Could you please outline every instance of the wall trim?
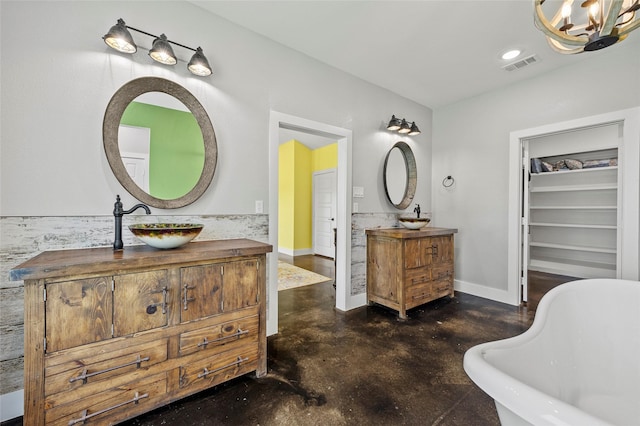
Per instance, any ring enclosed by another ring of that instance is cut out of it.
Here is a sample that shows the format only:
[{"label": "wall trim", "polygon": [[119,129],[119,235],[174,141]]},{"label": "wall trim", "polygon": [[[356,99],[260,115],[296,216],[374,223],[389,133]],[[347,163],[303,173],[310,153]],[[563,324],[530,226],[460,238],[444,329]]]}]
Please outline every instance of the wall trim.
[{"label": "wall trim", "polygon": [[313,249],[309,248],[303,249],[294,249],[278,247],[278,253],[289,256],[293,257],[298,256],[309,255],[313,255]]},{"label": "wall trim", "polygon": [[487,286],[478,284],[455,279],[454,282],[454,290],[457,291],[475,296],[499,302],[517,306],[520,303],[513,303],[513,299],[508,291],[500,289],[487,287]]},{"label": "wall trim", "polygon": [[0,421],[4,422],[5,421],[13,419],[17,417],[23,416],[24,412],[24,388],[16,391],[5,394],[0,395]]}]

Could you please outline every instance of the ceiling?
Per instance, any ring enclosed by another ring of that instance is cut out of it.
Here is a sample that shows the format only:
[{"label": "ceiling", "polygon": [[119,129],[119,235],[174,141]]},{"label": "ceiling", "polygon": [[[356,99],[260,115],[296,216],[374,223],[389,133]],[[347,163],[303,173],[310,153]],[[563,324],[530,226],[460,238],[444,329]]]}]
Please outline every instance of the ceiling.
[{"label": "ceiling", "polygon": [[[223,1],[191,0],[197,5],[230,21],[327,64],[433,109],[437,109],[465,99],[550,72],[557,68],[575,65],[589,56],[599,55],[604,51],[572,55],[562,55],[551,50],[541,32],[535,28],[533,21],[533,0],[464,0],[378,1],[362,0],[340,1]],[[539,61],[518,70],[506,71],[502,66],[535,54]],[[501,60],[501,53],[512,48],[522,49],[522,56],[510,61]],[[640,45],[640,34],[632,34],[625,42]],[[548,5],[560,0],[547,0]]]}]

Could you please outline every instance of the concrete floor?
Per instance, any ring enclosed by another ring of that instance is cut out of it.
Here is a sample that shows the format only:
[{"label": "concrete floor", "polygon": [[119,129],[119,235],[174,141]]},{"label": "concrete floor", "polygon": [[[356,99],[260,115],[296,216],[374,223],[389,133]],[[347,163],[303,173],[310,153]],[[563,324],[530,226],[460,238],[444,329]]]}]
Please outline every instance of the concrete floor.
[{"label": "concrete floor", "polygon": [[[528,328],[534,315],[531,309],[510,306],[459,293],[453,298],[442,299],[409,311],[409,321],[399,321],[395,312],[379,306],[362,307],[345,313],[335,310],[335,292],[331,282],[282,291],[279,295],[279,333],[268,340],[268,375],[259,379],[245,376],[133,419],[123,424],[140,426],[163,425],[494,425],[499,424],[493,401],[470,381],[463,370],[462,361],[465,351],[473,345],[519,334]],[[325,275],[333,274],[332,262],[322,258],[306,257],[294,263]]]}]

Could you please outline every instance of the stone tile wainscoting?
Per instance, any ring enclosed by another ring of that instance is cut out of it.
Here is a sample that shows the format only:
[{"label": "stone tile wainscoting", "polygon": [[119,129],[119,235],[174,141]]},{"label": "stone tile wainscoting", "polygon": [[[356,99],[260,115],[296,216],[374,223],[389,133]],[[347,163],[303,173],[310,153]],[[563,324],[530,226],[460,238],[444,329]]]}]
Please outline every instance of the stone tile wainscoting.
[{"label": "stone tile wainscoting", "polygon": [[[2,261],[0,268],[0,340],[2,347],[0,355],[0,396],[23,390],[23,357],[24,353],[23,340],[24,331],[23,310],[24,295],[22,281],[9,281],[9,270],[43,251],[54,250],[112,246],[114,237],[114,218],[110,216],[78,216],[74,217],[0,217],[0,254]],[[125,246],[142,243],[128,231],[127,226],[134,223],[166,222],[181,223],[201,223],[206,225],[196,240],[247,238],[268,243],[268,215],[175,216],[134,216],[123,217],[123,239]],[[3,400],[1,412],[7,408]],[[12,418],[3,413],[2,418]],[[16,416],[23,414],[21,408]]]}]

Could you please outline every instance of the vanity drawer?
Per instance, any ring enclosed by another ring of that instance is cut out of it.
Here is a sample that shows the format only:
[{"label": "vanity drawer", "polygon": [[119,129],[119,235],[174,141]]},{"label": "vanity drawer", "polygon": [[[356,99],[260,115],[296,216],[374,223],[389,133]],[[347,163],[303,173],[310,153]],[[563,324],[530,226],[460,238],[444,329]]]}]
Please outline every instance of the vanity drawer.
[{"label": "vanity drawer", "polygon": [[431,280],[438,280],[453,279],[453,272],[454,268],[452,263],[445,263],[447,264],[440,265],[432,268],[431,273]]},{"label": "vanity drawer", "polygon": [[180,355],[187,355],[199,351],[224,350],[228,349],[219,347],[240,341],[257,343],[258,337],[259,316],[255,315],[250,317],[242,318],[237,320],[202,328],[192,331],[186,332],[181,334],[179,340],[179,347]]},{"label": "vanity drawer", "polygon": [[252,344],[253,345],[237,346],[230,350],[180,367],[179,385],[181,389],[189,388],[189,392],[209,387],[226,381],[241,375],[248,373],[257,369],[258,363],[258,344]]},{"label": "vanity drawer", "polygon": [[432,284],[432,290],[435,298],[438,298],[446,296],[453,296],[453,285],[450,279],[446,279],[448,280],[434,281]]},{"label": "vanity drawer", "polygon": [[74,398],[68,403],[51,407],[45,406],[45,419],[47,425],[58,425],[93,424],[98,425],[113,424],[136,415],[153,409],[165,396],[167,389],[167,380],[166,373],[161,373],[136,381],[126,384],[112,387],[83,398]]},{"label": "vanity drawer", "polygon": [[407,306],[416,306],[420,304],[428,302],[434,298],[431,283],[427,282],[422,284],[410,287],[407,288],[405,297]]},{"label": "vanity drawer", "polygon": [[427,282],[431,280],[431,276],[429,268],[422,267],[422,268],[409,269],[405,270],[405,282],[406,286],[413,286],[422,284]]},{"label": "vanity drawer", "polygon": [[167,360],[168,356],[168,339],[164,339],[136,345],[130,338],[119,342],[114,342],[108,346],[103,344],[93,345],[71,350],[45,358],[45,396],[50,396],[62,392],[77,390],[76,394],[72,397],[67,394],[56,397],[56,404],[63,403],[62,399],[78,398],[95,393],[104,388],[106,382],[108,386],[118,385],[129,382],[145,374],[149,367]]}]

